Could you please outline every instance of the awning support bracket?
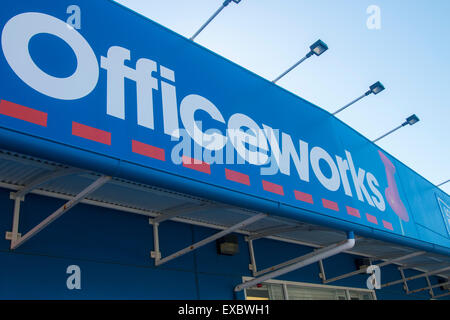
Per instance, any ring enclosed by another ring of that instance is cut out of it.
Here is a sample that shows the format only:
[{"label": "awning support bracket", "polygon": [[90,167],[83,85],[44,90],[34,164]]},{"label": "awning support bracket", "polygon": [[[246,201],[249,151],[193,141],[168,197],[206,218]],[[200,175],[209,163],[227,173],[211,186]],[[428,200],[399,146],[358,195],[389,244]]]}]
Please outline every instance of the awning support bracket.
[{"label": "awning support bracket", "polygon": [[381,285],[381,289],[382,288],[394,285],[408,281],[413,280],[431,275],[435,275],[436,274],[441,273],[450,269],[450,267],[447,267],[432,271],[431,271],[406,278],[402,278],[402,279],[386,283]]},{"label": "awning support bracket", "polygon": [[154,249],[151,253],[151,258],[155,259],[155,266],[161,265],[185,254],[193,251],[201,247],[222,237],[257,221],[266,217],[268,214],[262,213],[253,216],[228,228],[213,235],[205,239],[193,244],[170,255],[164,258],[161,258],[161,253],[159,245],[159,230],[158,232],[159,223],[152,221],[154,219],[150,219],[150,221],[153,225]]},{"label": "awning support bracket", "polygon": [[[416,252],[402,256],[388,260],[384,262],[374,265],[380,268],[387,265],[395,263],[415,257],[420,256],[418,255],[422,255],[426,252],[421,251],[417,252]],[[361,269],[328,279],[324,277],[322,280],[324,284],[330,283],[333,282],[353,276],[359,274],[366,273],[367,268],[361,268]]]},{"label": "awning support bracket", "polygon": [[250,260],[249,270],[251,270],[254,276],[260,275],[258,271],[257,272],[256,260],[253,245],[253,241],[259,239],[270,236],[277,235],[294,231],[298,230],[302,227],[298,225],[293,225],[291,226],[287,226],[270,228],[263,231],[257,232],[255,234],[245,237],[245,239],[248,243],[248,245]]},{"label": "awning support bracket", "polygon": [[[19,227],[20,209],[20,202],[24,200],[23,196],[34,188],[43,183],[43,182],[37,184],[32,182],[33,188],[26,186],[21,190],[11,195],[15,202],[13,221],[12,231],[7,234],[7,239],[11,241],[11,250],[15,250],[20,246],[38,233],[81,201],[100,187],[109,181],[112,178],[108,176],[103,176],[99,178],[57,210],[46,218],[44,220],[29,231],[23,236],[18,232]],[[69,174],[75,174],[72,170]],[[39,178],[40,182],[44,179]],[[52,173],[50,176],[55,177]],[[62,174],[57,175],[62,177]],[[57,171],[53,174],[59,173]],[[26,192],[22,191],[26,190]]]},{"label": "awning support bracket", "polygon": [[17,191],[10,193],[10,199],[14,201],[13,220],[12,227],[12,231],[6,231],[6,240],[11,240],[11,249],[13,249],[13,244],[21,237],[21,233],[18,232],[19,227],[20,213],[21,202],[25,201],[25,196],[32,191],[41,185],[55,179],[60,177],[83,173],[83,170],[72,168],[67,169],[57,169],[39,176],[39,177],[27,184]]},{"label": "awning support bracket", "polygon": [[207,203],[203,203],[201,204],[196,204],[182,205],[168,209],[168,210],[164,211],[164,213],[152,219],[152,224],[159,224],[163,222],[171,219],[178,216],[195,212],[201,210],[207,209],[213,207],[214,205]]},{"label": "awning support bracket", "polygon": [[450,289],[448,292],[443,294],[437,295],[436,295],[432,298],[437,299],[448,296],[450,295]]},{"label": "awning support bracket", "polygon": [[266,269],[256,273],[264,275],[240,284],[235,287],[234,291],[238,292],[261,283],[267,280],[272,279],[295,270],[338,254],[350,249],[355,245],[355,240],[354,233],[351,231],[347,233],[347,239],[338,243],[319,249],[300,257],[288,261],[267,269]]},{"label": "awning support bracket", "polygon": [[404,289],[406,294],[409,294],[409,289],[406,278],[404,274],[404,272],[402,268],[399,268],[399,272],[400,272],[403,283],[403,289]]},{"label": "awning support bracket", "polygon": [[[445,287],[446,285],[450,285],[450,281],[448,281],[444,283],[439,283],[434,285],[430,285],[430,284],[426,287],[421,288],[409,291],[409,294],[415,293],[427,290],[430,290],[437,287]],[[435,299],[438,296],[434,296]]]}]

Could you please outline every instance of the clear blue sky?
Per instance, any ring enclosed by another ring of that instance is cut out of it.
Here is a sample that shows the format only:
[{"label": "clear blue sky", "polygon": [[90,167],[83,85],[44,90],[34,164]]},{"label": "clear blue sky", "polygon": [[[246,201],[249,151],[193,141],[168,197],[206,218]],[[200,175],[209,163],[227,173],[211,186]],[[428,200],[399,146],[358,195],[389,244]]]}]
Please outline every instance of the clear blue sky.
[{"label": "clear blue sky", "polygon": [[[421,120],[417,125],[405,127],[377,144],[436,185],[450,178],[450,104],[448,100],[450,91],[450,43],[448,39],[450,31],[450,0],[339,0],[242,0],[239,5],[230,4],[195,41],[263,77],[272,80],[306,53],[310,44],[320,38],[328,44],[330,50],[320,57],[313,57],[280,81],[279,85],[315,104],[331,112],[344,105],[367,91],[369,85],[379,80],[388,88],[377,96],[371,95],[337,116],[371,140],[404,122],[405,117],[415,113]],[[184,36],[190,37],[198,28],[221,4],[224,0],[116,0],[124,5]],[[369,30],[365,24],[369,16],[366,11],[371,4],[381,8],[381,30]],[[441,188],[450,194],[450,183]]]}]

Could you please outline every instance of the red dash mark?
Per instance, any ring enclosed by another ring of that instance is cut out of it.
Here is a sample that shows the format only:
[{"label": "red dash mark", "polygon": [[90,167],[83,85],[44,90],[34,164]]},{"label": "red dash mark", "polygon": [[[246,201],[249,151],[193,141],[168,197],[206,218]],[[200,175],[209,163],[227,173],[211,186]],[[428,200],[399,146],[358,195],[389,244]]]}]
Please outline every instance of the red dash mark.
[{"label": "red dash mark", "polygon": [[47,113],[43,112],[33,109],[17,104],[4,100],[0,100],[0,114],[8,116],[25,121],[46,127],[47,127]]},{"label": "red dash mark", "polygon": [[326,199],[322,199],[323,207],[336,211],[339,211],[339,208],[337,203]]},{"label": "red dash mark", "polygon": [[76,122],[72,122],[72,135],[73,135],[101,143],[108,145],[111,145],[111,133],[98,129],[88,126]]},{"label": "red dash mark", "polygon": [[263,189],[266,191],[281,195],[285,196],[284,195],[284,191],[282,186],[270,182],[263,180],[262,179]]},{"label": "red dash mark", "polygon": [[185,156],[182,157],[183,166],[187,168],[201,172],[208,174],[211,174],[211,171],[210,164],[204,162],[199,160],[190,158]]},{"label": "red dash mark", "polygon": [[378,224],[377,218],[374,216],[367,213],[366,212],[366,217],[369,222],[376,224]]},{"label": "red dash mark", "polygon": [[359,210],[351,207],[348,207],[347,205],[346,210],[347,208],[347,213],[352,216],[358,217],[359,218],[361,217],[360,214]]},{"label": "red dash mark", "polygon": [[132,140],[132,152],[145,156],[159,160],[164,161],[165,161],[165,150],[157,147],[142,143],[138,141]]},{"label": "red dash mark", "polygon": [[227,169],[225,169],[225,171],[226,179],[232,181],[250,186],[250,180],[248,175],[242,173]]},{"label": "red dash mark", "polygon": [[387,229],[391,230],[392,231],[394,230],[392,224],[388,222],[383,220],[382,222],[384,227]]},{"label": "red dash mark", "polygon": [[294,190],[295,196],[296,199],[300,201],[306,202],[312,204],[313,204],[313,199],[311,194],[304,193],[296,190]]}]

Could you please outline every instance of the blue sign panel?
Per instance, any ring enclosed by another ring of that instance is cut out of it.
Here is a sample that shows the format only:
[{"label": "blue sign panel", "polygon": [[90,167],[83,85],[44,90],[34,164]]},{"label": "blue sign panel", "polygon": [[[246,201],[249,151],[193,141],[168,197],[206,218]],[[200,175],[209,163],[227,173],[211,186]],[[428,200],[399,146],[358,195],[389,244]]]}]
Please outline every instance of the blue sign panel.
[{"label": "blue sign panel", "polygon": [[32,1],[2,2],[0,14],[1,42],[0,71],[0,147],[99,171],[103,173],[156,185],[278,215],[356,232],[360,234],[446,254],[450,253],[450,239],[435,194],[448,203],[450,197],[327,112],[159,25],[108,0]]}]

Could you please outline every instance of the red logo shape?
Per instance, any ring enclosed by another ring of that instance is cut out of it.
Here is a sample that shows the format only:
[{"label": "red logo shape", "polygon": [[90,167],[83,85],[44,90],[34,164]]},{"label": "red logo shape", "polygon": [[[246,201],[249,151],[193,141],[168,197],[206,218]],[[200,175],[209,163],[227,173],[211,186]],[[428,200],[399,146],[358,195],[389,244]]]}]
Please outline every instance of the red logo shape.
[{"label": "red logo shape", "polygon": [[385,168],[388,186],[385,190],[385,195],[386,199],[390,206],[399,218],[406,222],[410,221],[409,220],[409,216],[405,206],[401,200],[398,189],[394,174],[396,173],[396,169],[392,162],[380,151],[378,151]]}]

